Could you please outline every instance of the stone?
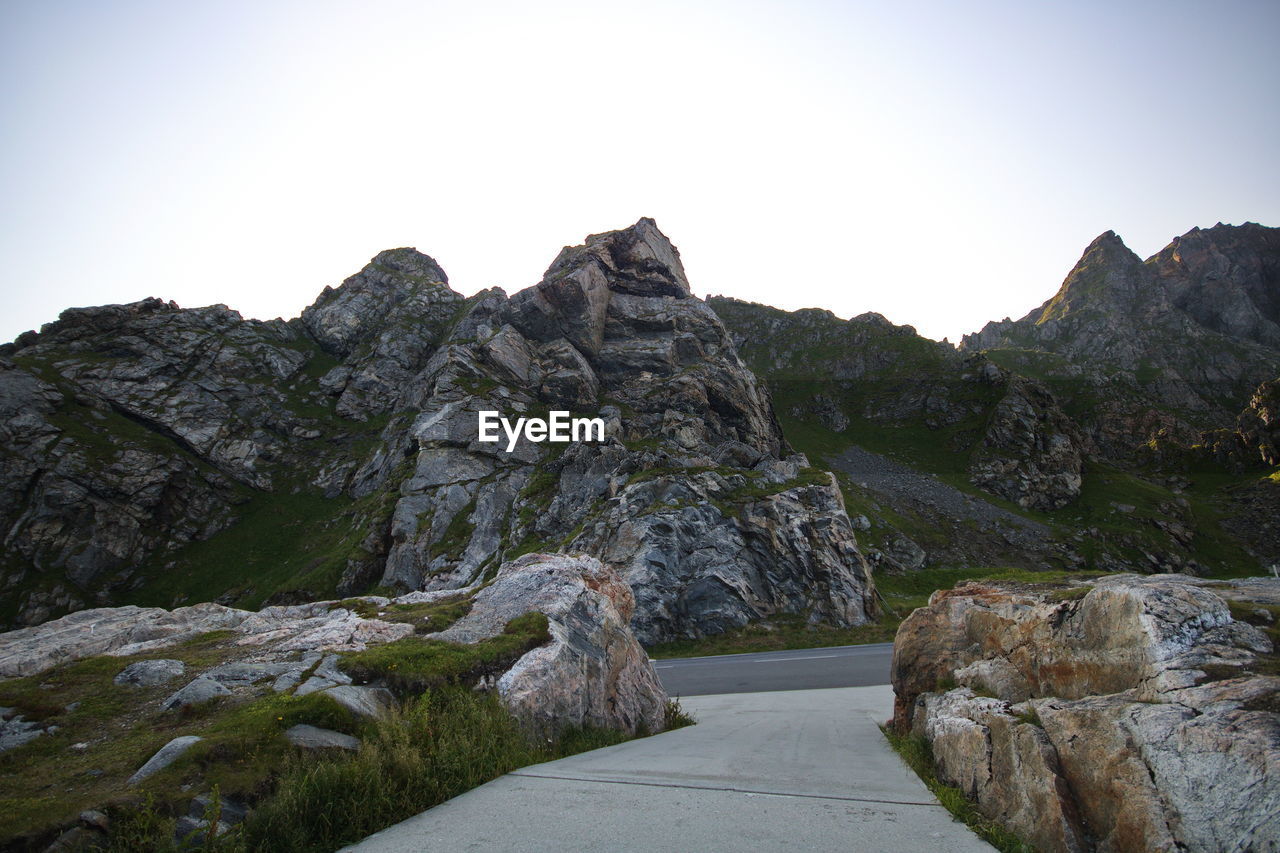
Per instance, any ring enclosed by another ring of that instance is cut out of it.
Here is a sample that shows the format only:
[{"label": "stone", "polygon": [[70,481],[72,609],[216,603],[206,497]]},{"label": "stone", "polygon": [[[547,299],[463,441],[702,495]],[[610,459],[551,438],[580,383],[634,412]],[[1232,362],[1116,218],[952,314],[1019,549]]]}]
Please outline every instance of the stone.
[{"label": "stone", "polygon": [[[160,300],[64,312],[0,368],[0,434],[17,436],[13,465],[0,472],[0,513],[23,574],[22,621],[40,623],[95,602],[127,599],[136,567],[198,539],[217,552],[219,531],[238,522],[236,483],[254,490],[258,503],[271,503],[281,471],[335,499],[394,503],[394,511],[361,513],[337,585],[347,595],[381,582],[402,592],[471,588],[494,570],[514,544],[575,540],[574,549],[599,556],[621,554],[638,597],[637,627],[646,642],[709,634],[781,613],[810,615],[842,625],[860,624],[876,616],[874,585],[833,482],[766,480],[777,492],[736,500],[767,467],[796,469],[771,406],[768,387],[741,363],[726,327],[707,304],[693,295],[677,249],[649,218],[627,228],[596,234],[558,254],[538,284],[510,296],[496,287],[463,300],[434,260],[411,248],[383,251],[356,275],[322,293],[297,321],[249,322],[223,306],[186,310]],[[412,634],[413,626],[364,618],[338,607],[305,615],[266,607],[261,614],[165,611],[97,616],[0,647],[0,676],[28,674],[92,653],[149,654],[209,630],[235,629],[241,642],[273,651],[355,651]],[[545,443],[520,440],[513,452],[475,440],[478,410],[525,416],[560,407],[607,421],[607,436],[561,456]],[[643,478],[652,469],[690,501],[717,501],[724,512],[702,516],[651,510],[669,500]],[[225,581],[230,602],[263,577],[262,567],[231,564]],[[82,409],[96,439],[68,436],[58,424]],[[325,689],[332,677],[301,685],[284,670],[271,679],[274,689]],[[329,590],[301,590],[281,579],[291,602],[322,597]],[[687,487],[682,471],[710,468],[721,476]],[[58,588],[39,566],[65,564],[67,581]],[[606,508],[620,536],[598,525],[578,536]]]},{"label": "stone", "polygon": [[[174,841],[178,844],[180,849],[201,849],[209,831],[210,823],[204,819],[185,815],[180,817],[175,821],[174,830]],[[218,820],[212,832],[215,837],[221,836],[231,828],[226,824]]]},{"label": "stone", "polygon": [[1083,582],[1079,589],[969,583],[936,594],[901,625],[894,647],[895,726],[923,736],[931,743],[940,776],[975,797],[982,811],[1045,850],[1187,850],[1262,849],[1280,834],[1280,720],[1274,709],[1280,678],[1269,674],[1276,660],[1272,641],[1254,626],[1233,619],[1228,600],[1243,606],[1280,601],[1280,580],[1261,577],[1216,583],[1178,575],[1116,575]]},{"label": "stone", "polygon": [[373,719],[385,717],[389,713],[394,701],[394,696],[390,691],[384,688],[347,685],[340,685],[324,689],[322,694],[334,700],[337,704],[358,717]]},{"label": "stone", "polygon": [[134,786],[170,766],[180,758],[193,746],[203,739],[198,736],[181,736],[173,739],[160,749],[127,780],[128,786]]},{"label": "stone", "polygon": [[968,472],[975,485],[1028,509],[1047,511],[1062,508],[1078,498],[1083,483],[1084,439],[1047,389],[1034,381],[1015,376],[1009,379],[1005,395],[996,406],[983,438],[971,459]]},{"label": "stone", "polygon": [[636,605],[630,588],[617,571],[594,558],[583,556],[529,554],[501,566],[493,583],[477,593],[469,613],[442,632],[430,636],[441,641],[472,643],[501,634],[508,621],[534,610],[547,616],[551,641],[527,653],[498,678],[497,691],[504,704],[531,729],[552,737],[566,725],[603,727],[630,732],[662,731],[667,697],[646,654],[627,625]]},{"label": "stone", "polygon": [[20,747],[46,733],[46,727],[37,721],[26,721],[21,714],[12,714],[0,723],[0,753]]},{"label": "stone", "polygon": [[298,724],[286,730],[285,737],[292,745],[307,750],[340,749],[350,751],[358,751],[361,742],[357,738],[334,731],[303,724]]},{"label": "stone", "polygon": [[195,679],[165,699],[161,705],[162,710],[183,710],[203,704],[217,698],[231,695],[231,691],[221,683],[213,679],[201,676]]},{"label": "stone", "polygon": [[150,687],[162,684],[182,676],[185,672],[185,664],[181,661],[169,659],[156,659],[135,662],[124,669],[114,678],[114,684],[141,687]]},{"label": "stone", "polygon": [[45,847],[43,853],[73,853],[87,849],[91,849],[99,844],[101,837],[98,833],[88,827],[80,826],[73,826],[60,834],[49,846]]},{"label": "stone", "polygon": [[215,604],[199,604],[170,611],[161,609],[130,606],[79,611],[50,623],[0,634],[0,678],[35,674],[61,663],[104,654],[132,655],[150,649],[173,645],[207,632],[237,627],[250,614]]},{"label": "stone", "polygon": [[1058,753],[1040,725],[1020,719],[1009,704],[1001,700],[979,697],[966,687],[939,694],[924,694],[922,712],[917,714],[915,732],[928,739],[941,780],[956,785],[977,803],[988,816],[1021,833],[1037,850],[1075,853],[1092,849],[1067,782],[1059,766]]}]

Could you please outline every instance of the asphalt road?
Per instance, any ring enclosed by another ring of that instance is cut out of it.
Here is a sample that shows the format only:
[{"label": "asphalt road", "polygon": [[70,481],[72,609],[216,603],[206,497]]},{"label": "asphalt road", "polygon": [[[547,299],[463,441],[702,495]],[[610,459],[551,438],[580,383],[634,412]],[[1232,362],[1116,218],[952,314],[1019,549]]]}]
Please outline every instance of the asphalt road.
[{"label": "asphalt road", "polygon": [[663,659],[654,661],[655,669],[668,693],[673,696],[685,696],[888,685],[893,643],[863,645],[676,659]]}]

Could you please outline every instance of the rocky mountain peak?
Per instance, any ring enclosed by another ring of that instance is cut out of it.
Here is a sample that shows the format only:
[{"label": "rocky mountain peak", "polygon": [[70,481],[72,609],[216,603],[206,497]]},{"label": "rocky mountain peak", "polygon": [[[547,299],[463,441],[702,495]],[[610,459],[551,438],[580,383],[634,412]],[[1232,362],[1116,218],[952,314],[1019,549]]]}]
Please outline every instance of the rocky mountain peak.
[{"label": "rocky mountain peak", "polygon": [[1147,262],[1175,307],[1191,316],[1199,324],[1220,333],[1252,341],[1273,349],[1280,349],[1280,229],[1267,228],[1251,222],[1240,226],[1218,225],[1208,229],[1194,229],[1178,238]]},{"label": "rocky mountain peak", "polygon": [[613,291],[641,296],[663,296],[684,297],[690,295],[690,287],[677,249],[650,218],[642,218],[629,228],[589,235],[582,246],[565,247],[544,275],[544,284],[569,275],[589,264],[599,264],[609,281],[609,286]]},{"label": "rocky mountain peak", "polygon": [[447,275],[434,259],[412,247],[405,247],[381,251],[371,260],[371,266],[390,272],[434,282],[448,283]]},{"label": "rocky mountain peak", "polygon": [[348,356],[362,343],[389,325],[392,312],[406,316],[432,304],[457,302],[463,298],[448,287],[446,274],[432,258],[412,248],[399,248],[380,252],[360,272],[344,281],[338,288],[326,287],[314,304],[301,312],[302,323],[313,338],[327,351],[340,357]]},{"label": "rocky mountain peak", "polygon": [[1142,268],[1142,261],[1113,230],[1108,230],[1092,241],[1067,277],[1056,295],[1038,310],[1035,322],[1039,324],[1066,317],[1081,310],[1128,310],[1139,295],[1141,284],[1136,273]]}]

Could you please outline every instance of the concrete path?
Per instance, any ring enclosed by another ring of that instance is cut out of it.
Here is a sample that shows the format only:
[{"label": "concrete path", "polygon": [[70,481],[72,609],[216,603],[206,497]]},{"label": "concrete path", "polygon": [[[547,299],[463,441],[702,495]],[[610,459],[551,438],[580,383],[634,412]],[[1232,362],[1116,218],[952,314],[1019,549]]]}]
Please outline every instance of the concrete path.
[{"label": "concrete path", "polygon": [[889,684],[893,643],[862,645],[658,660],[653,663],[664,687],[671,696],[686,697],[699,695],[865,686]]},{"label": "concrete path", "polygon": [[364,853],[408,853],[438,848],[453,851],[707,851],[914,851],[944,850],[954,853],[992,849],[950,816],[889,747],[876,726],[892,714],[892,691],[886,686],[694,696],[681,703],[699,720],[696,726],[518,770],[370,837],[348,850]]}]

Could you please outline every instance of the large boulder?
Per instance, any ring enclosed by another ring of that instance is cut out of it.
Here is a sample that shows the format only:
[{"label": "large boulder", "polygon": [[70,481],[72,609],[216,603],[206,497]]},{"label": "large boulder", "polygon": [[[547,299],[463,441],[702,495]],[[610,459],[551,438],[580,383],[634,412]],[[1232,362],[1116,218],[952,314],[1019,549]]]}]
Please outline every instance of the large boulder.
[{"label": "large boulder", "polygon": [[469,613],[445,631],[430,636],[443,641],[473,643],[500,635],[509,621],[534,610],[547,616],[551,641],[526,653],[497,681],[497,690],[505,705],[533,729],[551,734],[566,725],[605,727],[629,732],[662,730],[667,698],[647,655],[628,627],[636,603],[630,588],[616,571],[590,556],[529,554],[501,566],[493,583],[477,594]]},{"label": "large boulder", "polygon": [[1280,604],[1280,582],[1269,578],[1215,583],[1189,577],[1116,575],[1085,582],[1071,589],[971,583],[935,595],[901,625],[894,647],[895,726],[929,740],[940,776],[975,799],[982,811],[1045,850],[1273,850],[1280,833],[1280,691],[1273,645],[1267,633],[1232,613],[1268,626]]}]

